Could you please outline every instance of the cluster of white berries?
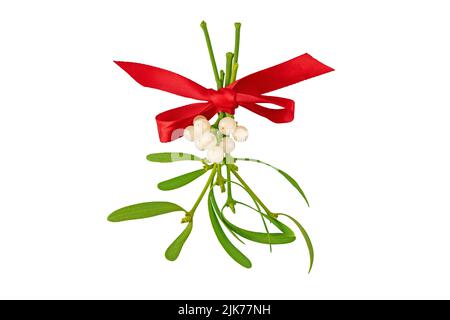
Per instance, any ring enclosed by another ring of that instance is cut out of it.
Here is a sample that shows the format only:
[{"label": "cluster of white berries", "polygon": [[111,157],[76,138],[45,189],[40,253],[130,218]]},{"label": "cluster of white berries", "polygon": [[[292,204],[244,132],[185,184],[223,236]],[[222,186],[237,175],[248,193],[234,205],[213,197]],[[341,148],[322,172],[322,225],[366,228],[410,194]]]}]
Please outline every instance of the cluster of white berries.
[{"label": "cluster of white berries", "polygon": [[224,117],[219,121],[217,129],[211,126],[206,117],[199,115],[194,118],[193,124],[184,129],[184,137],[188,140],[194,142],[196,147],[200,150],[207,150],[207,158],[210,162],[217,163],[222,162],[225,155],[231,153],[235,147],[235,142],[245,142],[248,136],[248,131],[246,127],[238,125],[234,119],[230,117]]}]

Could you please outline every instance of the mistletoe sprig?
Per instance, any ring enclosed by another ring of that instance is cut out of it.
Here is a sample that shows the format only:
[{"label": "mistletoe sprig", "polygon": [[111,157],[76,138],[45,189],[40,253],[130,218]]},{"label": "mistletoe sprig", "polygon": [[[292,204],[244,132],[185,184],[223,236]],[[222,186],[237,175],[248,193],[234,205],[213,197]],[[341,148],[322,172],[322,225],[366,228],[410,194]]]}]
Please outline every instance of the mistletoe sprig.
[{"label": "mistletoe sprig", "polygon": [[[259,243],[268,244],[272,250],[272,245],[290,243],[296,240],[295,232],[278,218],[283,217],[290,219],[299,229],[307,245],[310,257],[310,271],[312,267],[314,258],[314,250],[309,236],[301,224],[294,218],[287,214],[274,212],[268,208],[239,174],[237,163],[243,161],[248,161],[263,164],[276,170],[299,192],[308,205],[308,200],[297,182],[286,172],[260,160],[247,158],[228,158],[223,162],[210,164],[208,160],[191,154],[166,152],[149,154],[147,160],[153,162],[168,163],[180,161],[195,161],[200,163],[203,167],[197,170],[158,183],[159,190],[167,191],[180,188],[199,178],[209,172],[208,178],[198,197],[189,211],[172,202],[149,202],[132,205],[120,209],[109,215],[108,221],[115,222],[153,217],[162,214],[173,212],[185,212],[181,222],[188,224],[184,230],[166,250],[165,255],[167,259],[173,261],[177,259],[193,228],[194,215],[202,199],[206,197],[211,224],[220,243],[228,254],[237,262],[244,267],[251,268],[251,262],[230,240],[224,232],[223,226],[240,242],[244,243],[240,237]],[[234,213],[239,205],[250,210],[261,216],[265,232],[257,232],[242,228],[232,223],[226,218],[225,209],[229,208]],[[232,195],[232,189],[233,185],[245,191],[254,203],[250,204],[234,199]],[[215,188],[227,193],[227,201],[220,207],[216,200]],[[269,232],[267,222],[272,224],[281,232],[277,233]],[[224,168],[226,172],[226,178],[221,174]]]},{"label": "mistletoe sprig", "polygon": [[[293,121],[294,101],[287,99],[263,94],[333,70],[306,54],[275,66],[236,80],[237,72],[239,67],[240,23],[235,23],[235,38],[234,51],[225,53],[225,69],[218,70],[209,33],[205,22],[201,22],[201,27],[204,34],[216,84],[217,90],[207,89],[184,77],[166,70],[137,63],[115,62],[138,82],[144,86],[162,90],[183,96],[206,101],[185,106],[163,112],[156,117],[161,142],[168,142],[182,136],[194,143],[198,150],[206,151],[206,158],[186,153],[154,153],[147,156],[147,160],[152,162],[169,163],[181,161],[189,161],[198,163],[202,166],[194,171],[160,182],[157,187],[164,192],[180,188],[207,174],[208,178],[191,208],[187,210],[175,203],[162,201],[141,203],[125,207],[115,211],[108,216],[108,221],[115,222],[147,218],[172,212],[183,212],[184,216],[181,221],[186,227],[167,249],[165,255],[167,259],[173,261],[177,259],[193,228],[194,217],[202,200],[206,197],[209,215],[213,229],[219,242],[231,258],[244,267],[251,268],[251,262],[230,240],[225,230],[239,242],[244,243],[243,239],[263,244],[268,244],[272,252],[272,245],[291,243],[297,239],[293,230],[281,220],[286,219],[295,224],[306,243],[310,257],[309,272],[313,266],[314,252],[311,240],[303,226],[292,216],[274,211],[267,206],[244,179],[238,169],[238,164],[245,161],[266,165],[280,173],[298,192],[309,207],[308,200],[298,183],[286,172],[261,160],[235,157],[231,154],[237,144],[244,143],[248,137],[248,129],[237,122],[233,112],[239,105],[274,122],[279,123]],[[233,223],[226,217],[229,212],[238,213],[242,208],[261,216],[263,231],[248,230]],[[235,198],[233,188],[243,189],[253,203],[248,203]],[[224,203],[219,204],[216,197],[216,191],[227,194]],[[269,103],[277,105],[282,109],[268,109],[256,103]],[[268,224],[273,225],[279,232],[269,232]],[[213,124],[207,120],[216,116]]]}]

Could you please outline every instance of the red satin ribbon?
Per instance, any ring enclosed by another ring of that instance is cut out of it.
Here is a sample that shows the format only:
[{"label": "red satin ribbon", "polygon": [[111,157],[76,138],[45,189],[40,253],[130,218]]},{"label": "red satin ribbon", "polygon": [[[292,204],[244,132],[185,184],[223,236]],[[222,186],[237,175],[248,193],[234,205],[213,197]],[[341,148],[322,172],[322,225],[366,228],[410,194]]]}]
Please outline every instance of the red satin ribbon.
[{"label": "red satin ribbon", "polygon": [[[161,90],[177,95],[202,101],[172,109],[161,113],[156,116],[156,121],[161,142],[169,142],[182,136],[184,128],[192,124],[193,118],[198,115],[203,115],[209,119],[219,112],[226,112],[230,114],[234,114],[236,107],[241,106],[276,123],[283,123],[293,121],[295,101],[289,99],[262,94],[273,91],[334,70],[318,61],[308,54],[304,54],[285,62],[249,75],[236,81],[227,87],[219,90],[208,89],[180,75],[164,69],[138,63],[114,61],[136,81],[143,86]],[[273,109],[261,106],[257,103],[269,103],[281,107],[280,109]]]}]

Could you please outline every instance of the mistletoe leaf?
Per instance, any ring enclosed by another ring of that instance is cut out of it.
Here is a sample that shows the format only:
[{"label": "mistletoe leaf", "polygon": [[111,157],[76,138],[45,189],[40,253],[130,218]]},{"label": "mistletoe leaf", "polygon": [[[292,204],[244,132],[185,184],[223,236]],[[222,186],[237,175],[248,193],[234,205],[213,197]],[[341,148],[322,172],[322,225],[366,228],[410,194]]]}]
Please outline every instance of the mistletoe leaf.
[{"label": "mistletoe leaf", "polygon": [[113,222],[117,222],[129,220],[140,219],[147,218],[171,212],[182,211],[186,212],[186,210],[176,204],[169,202],[145,202],[121,208],[115,211],[108,216],[108,221]]},{"label": "mistletoe leaf", "polygon": [[[259,209],[260,216],[263,223],[264,228],[267,235],[268,241],[270,252],[272,252],[272,244],[269,230],[267,224],[265,220],[265,218],[260,210]],[[256,201],[255,203],[257,203]]]},{"label": "mistletoe leaf", "polygon": [[201,161],[202,159],[194,155],[186,153],[176,152],[164,152],[162,153],[153,153],[146,156],[147,160],[153,162],[157,162],[166,163],[180,161]]},{"label": "mistletoe leaf", "polygon": [[[287,226],[279,221],[264,213],[261,210],[256,199],[248,191],[244,186],[234,181],[230,182],[242,188],[249,196],[255,202],[256,208],[249,205],[240,201],[236,201],[236,204],[242,205],[247,207],[260,214],[263,221],[266,233],[256,232],[240,228],[228,221],[223,214],[223,211],[220,212],[220,218],[226,226],[234,232],[249,240],[256,242],[272,245],[273,244],[283,244],[293,242],[296,238],[294,232]],[[264,220],[264,218],[268,220],[278,228],[283,233],[270,233]],[[275,242],[271,240],[275,237]]]},{"label": "mistletoe leaf", "polygon": [[260,213],[264,217],[274,224],[282,233],[261,232],[257,232],[241,228],[235,225],[228,220],[222,214],[221,218],[224,223],[232,230],[237,234],[249,240],[260,243],[267,244],[284,244],[293,242],[296,238],[294,232],[287,226],[281,222],[262,212],[244,203],[238,201],[235,203],[246,206]]},{"label": "mistletoe leaf", "polygon": [[224,249],[230,256],[232,258],[238,263],[244,267],[251,268],[252,265],[250,260],[240,251],[235,247],[227,237],[222,228],[217,217],[218,212],[213,207],[211,199],[215,197],[214,196],[212,189],[211,190],[208,197],[208,204],[209,214],[212,226],[217,238]]},{"label": "mistletoe leaf", "polygon": [[[225,224],[224,224],[227,229],[237,240],[243,244],[245,244],[245,242],[241,241],[243,240],[239,238],[239,236]],[[221,208],[219,218],[220,220],[222,215],[223,217],[223,212],[226,207],[225,204],[222,209]]]},{"label": "mistletoe leaf", "polygon": [[204,169],[200,169],[169,179],[161,182],[156,186],[161,190],[166,191],[176,189],[181,187],[193,181],[203,175],[203,174],[208,171]]},{"label": "mistletoe leaf", "polygon": [[238,186],[246,192],[248,196],[252,199],[255,205],[258,210],[259,213],[261,211],[260,208],[260,207],[257,201],[247,190],[244,186],[237,182],[233,181],[230,182],[233,184],[234,184]]},{"label": "mistletoe leaf", "polygon": [[275,170],[279,172],[300,194],[303,198],[308,206],[309,208],[309,202],[304,192],[301,188],[297,181],[284,171],[274,166],[263,161],[257,159],[245,158],[235,158],[235,160],[246,161],[254,162],[263,164],[270,167]]},{"label": "mistletoe leaf", "polygon": [[313,265],[314,259],[314,251],[312,243],[310,238],[308,234],[301,224],[294,218],[286,214],[280,213],[278,214],[284,216],[285,216],[291,220],[296,224],[303,236],[307,245],[308,250],[310,258],[310,265],[308,273],[311,271]]},{"label": "mistletoe leaf", "polygon": [[277,169],[279,173],[285,177],[291,184],[292,185],[296,188],[303,198],[308,206],[309,208],[309,202],[304,192],[296,181],[295,179],[294,179],[288,174],[282,170],[281,169]]},{"label": "mistletoe leaf", "polygon": [[191,221],[183,231],[166,250],[165,255],[166,258],[171,261],[175,261],[178,257],[182,249],[184,244],[189,236],[192,230],[193,226],[193,222]]}]

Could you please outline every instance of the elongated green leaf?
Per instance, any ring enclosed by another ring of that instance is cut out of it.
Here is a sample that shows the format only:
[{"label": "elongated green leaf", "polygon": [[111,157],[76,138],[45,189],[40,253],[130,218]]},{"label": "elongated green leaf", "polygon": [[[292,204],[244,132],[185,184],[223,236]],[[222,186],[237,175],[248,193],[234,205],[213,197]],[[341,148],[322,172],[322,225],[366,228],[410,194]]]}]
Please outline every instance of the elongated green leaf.
[{"label": "elongated green leaf", "polygon": [[199,169],[199,170],[194,171],[175,177],[161,182],[157,185],[160,190],[164,190],[164,191],[176,189],[181,187],[193,181],[203,175],[207,170],[203,169]]},{"label": "elongated green leaf", "polygon": [[[292,242],[296,239],[294,232],[287,226],[279,221],[261,212],[258,212],[262,215],[275,225],[282,233],[269,233],[257,232],[241,228],[235,225],[225,218],[225,216],[220,212],[219,215],[220,219],[232,230],[239,235],[249,240],[260,243],[267,244],[284,244]],[[211,201],[213,206],[217,205],[213,198]],[[259,211],[254,208],[247,205],[250,208],[256,211]],[[242,204],[244,203],[238,202],[236,204]]]},{"label": "elongated green leaf", "polygon": [[[210,218],[214,231],[220,243],[224,249],[230,256],[232,258],[238,263],[244,267],[251,268],[252,265],[250,260],[240,251],[236,248],[226,236],[221,226],[217,217],[217,213],[213,207],[211,201],[208,201],[208,206]],[[211,190],[208,198],[214,197]]]},{"label": "elongated green leaf", "polygon": [[191,154],[176,152],[166,152],[162,153],[155,153],[147,155],[147,160],[153,162],[161,162],[165,163],[179,161],[201,161],[201,158]]},{"label": "elongated green leaf", "polygon": [[[259,213],[263,220],[266,233],[255,232],[238,227],[227,220],[223,214],[223,211],[221,211],[219,217],[226,226],[234,232],[249,240],[270,245],[275,244],[283,244],[293,242],[296,238],[294,233],[289,227],[277,220],[262,212],[259,206],[257,201],[248,191],[244,186],[234,181],[230,181],[234,184],[242,188],[249,196],[254,202],[257,208],[255,208],[245,203],[238,201],[236,203],[247,207]],[[265,218],[275,225],[283,233],[270,233],[264,220]],[[276,240],[274,242],[272,237]]]},{"label": "elongated green leaf", "polygon": [[268,228],[264,217],[261,211],[260,207],[258,203],[248,192],[243,185],[240,184],[234,181],[229,181],[232,183],[237,185],[245,191],[247,192],[247,193],[253,201],[255,205],[257,210],[260,214],[265,230],[268,237],[269,245],[270,252],[272,252],[272,244]]},{"label": "elongated green leaf", "polygon": [[[248,207],[258,212],[260,215],[266,233],[269,246],[270,252],[272,252],[272,243],[269,230],[266,222],[265,219],[264,215],[260,209],[260,208],[257,201],[254,198],[253,200],[256,207],[257,208],[254,208],[249,205],[239,201],[236,201],[236,204],[240,204]],[[246,191],[248,191],[242,185],[238,184],[239,185]],[[221,211],[223,217],[223,210],[222,212]]]},{"label": "elongated green leaf", "polygon": [[[245,244],[245,242],[240,238],[239,237],[236,233],[225,224],[224,224],[227,229],[234,237],[236,239],[243,244]],[[226,205],[224,205],[220,211],[219,219],[223,214],[223,212],[226,207]]]},{"label": "elongated green leaf", "polygon": [[186,212],[186,210],[176,204],[169,202],[146,202],[125,207],[117,210],[112,213],[108,216],[108,220],[112,222],[117,222],[129,220],[146,218],[155,216],[166,213],[178,211],[182,211]]},{"label": "elongated green leaf", "polygon": [[261,160],[248,158],[235,158],[235,160],[246,161],[254,162],[263,164],[272,168],[280,173],[285,179],[289,181],[292,186],[298,191],[305,201],[309,208],[309,202],[305,194],[295,179],[292,178],[289,174],[278,168]]},{"label": "elongated green leaf", "polygon": [[189,236],[192,230],[193,226],[193,222],[191,221],[183,231],[174,241],[167,249],[165,253],[165,256],[168,260],[173,261],[177,259],[182,249],[184,244]]},{"label": "elongated green leaf", "polygon": [[279,173],[285,177],[298,191],[301,195],[309,207],[309,202],[305,194],[297,182],[288,174],[282,170],[281,169],[277,169]]},{"label": "elongated green leaf", "polygon": [[267,224],[263,215],[262,214],[261,212],[260,215],[260,216],[264,226],[264,228],[266,232],[268,240],[270,252],[272,252],[272,244],[269,230],[267,226]]},{"label": "elongated green leaf", "polygon": [[253,197],[247,190],[244,186],[237,182],[233,181],[231,181],[231,183],[236,185],[243,189],[249,196],[253,201],[255,205],[259,212],[260,210],[261,212],[260,207],[258,203]]},{"label": "elongated green leaf", "polygon": [[310,259],[310,265],[308,273],[311,271],[313,265],[314,259],[314,251],[312,243],[310,238],[306,231],[300,223],[294,218],[286,214],[280,213],[279,215],[285,216],[294,222],[297,226],[301,232],[304,238],[308,248]]}]

